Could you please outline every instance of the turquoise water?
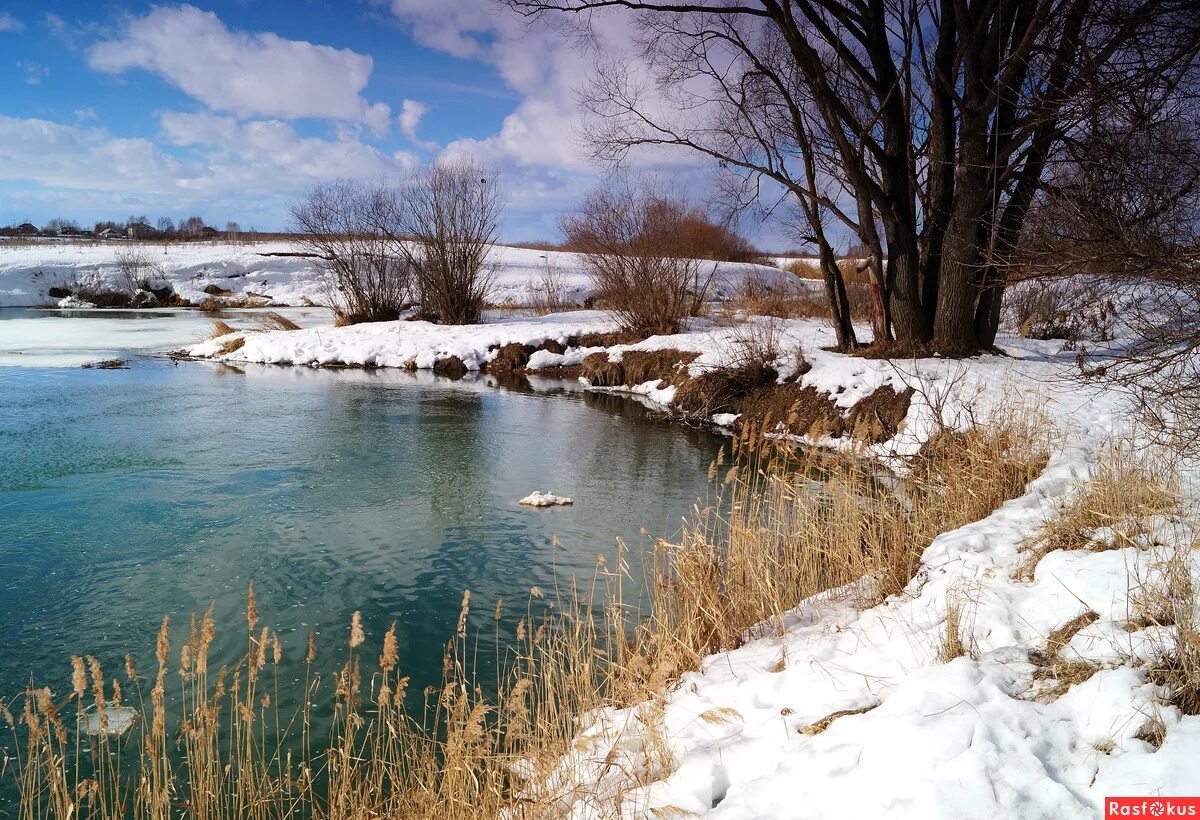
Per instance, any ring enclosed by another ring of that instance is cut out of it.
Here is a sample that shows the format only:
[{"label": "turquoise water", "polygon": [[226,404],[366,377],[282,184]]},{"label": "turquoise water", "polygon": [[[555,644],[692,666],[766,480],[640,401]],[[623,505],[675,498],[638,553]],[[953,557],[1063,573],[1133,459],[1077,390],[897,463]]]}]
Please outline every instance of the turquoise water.
[{"label": "turquoise water", "polygon": [[[263,621],[278,630],[288,659],[300,657],[310,628],[331,667],[344,643],[352,611],[361,610],[372,647],[392,620],[398,624],[402,665],[420,686],[436,677],[445,640],[452,635],[464,588],[473,592],[476,622],[491,634],[494,602],[502,597],[514,621],[531,585],[546,587],[574,575],[591,580],[597,553],[611,553],[618,536],[639,550],[650,536],[670,536],[706,487],[705,472],[721,440],[652,420],[636,403],[542,384],[543,391],[493,387],[486,378],[455,382],[403,373],[228,367],[138,357],[126,371],[0,366],[0,693],[16,694],[33,675],[60,695],[69,691],[69,655],[93,654],[114,677],[127,651],[149,670],[158,623],[168,614],[180,638],[190,613],[216,601],[220,630],[213,665],[232,661],[245,649],[244,613],[246,585],[253,580]],[[527,509],[514,502],[536,488],[574,497],[571,508]]]}]

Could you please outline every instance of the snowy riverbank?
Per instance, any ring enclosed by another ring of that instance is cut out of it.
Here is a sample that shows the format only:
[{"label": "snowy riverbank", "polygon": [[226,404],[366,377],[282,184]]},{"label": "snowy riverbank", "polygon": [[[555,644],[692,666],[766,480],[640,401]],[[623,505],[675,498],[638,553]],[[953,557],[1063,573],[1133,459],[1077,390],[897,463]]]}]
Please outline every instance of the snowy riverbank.
[{"label": "snowy riverbank", "polygon": [[[326,275],[313,258],[302,255],[305,249],[293,242],[238,243],[154,243],[45,241],[24,243],[0,242],[0,307],[56,305],[60,299],[50,296],[49,290],[84,282],[120,288],[124,286],[117,255],[135,248],[183,298],[197,304],[205,298],[205,288],[214,285],[234,297],[262,295],[277,305],[301,306],[309,303],[326,304],[328,297]],[[575,253],[495,246],[490,260],[495,267],[489,300],[497,304],[529,304],[542,290],[547,277],[552,277],[559,298],[582,305],[592,289]],[[746,276],[755,275],[770,281],[785,275],[778,268],[740,263],[721,263],[717,272],[716,295],[732,293]]]},{"label": "snowy riverbank", "polygon": [[[1112,436],[1140,441],[1124,395],[1073,381],[1075,353],[1059,342],[1001,336],[1005,356],[897,361],[869,360],[828,352],[832,333],[818,320],[759,320],[728,327],[697,319],[686,333],[625,345],[539,350],[528,361],[532,368],[572,367],[597,351],[618,362],[631,351],[678,350],[697,354],[686,367],[693,377],[734,362],[755,328],[769,325],[780,354],[775,362],[781,382],[795,374],[801,350],[809,368],[794,383],[826,393],[839,408],[849,408],[882,386],[914,389],[911,406],[897,436],[874,447],[879,456],[914,452],[942,422],[957,427],[999,408],[1025,406],[1043,413],[1062,435],[1042,476],[985,519],[940,536],[925,550],[920,569],[903,594],[874,605],[850,595],[820,595],[789,612],[784,631],[707,660],[648,713],[641,708],[606,711],[589,724],[549,785],[569,814],[587,818],[596,802],[620,801],[628,816],[766,817],[1096,817],[1106,796],[1200,793],[1200,717],[1183,714],[1147,676],[1147,667],[1172,640],[1168,627],[1139,621],[1131,612],[1137,591],[1161,579],[1164,565],[1180,559],[1200,581],[1200,563],[1192,549],[1197,535],[1178,516],[1158,516],[1146,538],[1089,549],[1051,550],[1026,578],[1019,570],[1031,537],[1086,484]],[[510,342],[532,345],[612,328],[604,313],[580,312],[460,328],[401,322],[367,327],[245,334],[241,348],[221,354],[222,338],[185,349],[189,355],[236,361],[429,368],[451,354],[476,370],[497,357],[499,347]],[[1078,663],[1095,672],[1059,691],[1043,675],[1048,652],[1052,662]],[[950,607],[956,608],[965,654],[945,663],[943,653]],[[655,379],[623,388],[669,407],[677,389]],[[1197,475],[1185,473],[1185,504],[1194,506]],[[662,739],[671,756],[666,769],[653,746]]]}]

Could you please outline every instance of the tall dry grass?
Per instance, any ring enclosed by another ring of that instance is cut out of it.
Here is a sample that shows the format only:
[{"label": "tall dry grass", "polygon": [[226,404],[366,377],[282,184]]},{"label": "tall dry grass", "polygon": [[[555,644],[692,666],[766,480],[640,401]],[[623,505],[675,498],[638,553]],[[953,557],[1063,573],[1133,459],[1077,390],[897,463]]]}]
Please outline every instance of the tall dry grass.
[{"label": "tall dry grass", "polygon": [[[576,793],[556,769],[587,717],[600,707],[644,704],[645,722],[653,726],[654,703],[708,652],[736,647],[757,633],[778,628],[784,613],[808,596],[853,585],[868,600],[901,591],[919,565],[920,553],[938,533],[978,519],[1021,490],[1045,463],[1037,427],[1015,417],[927,449],[900,479],[855,456],[801,451],[752,431],[743,435],[728,462],[720,458],[711,468],[716,492],[674,542],[660,541],[649,556],[643,595],[626,600],[636,568],[625,549],[599,563],[591,585],[531,591],[514,633],[500,636],[503,610],[491,607],[500,648],[493,664],[479,665],[468,591],[442,659],[441,684],[416,694],[398,656],[395,625],[369,646],[358,612],[350,621],[345,664],[323,676],[314,638],[303,649],[301,681],[280,673],[286,648],[259,615],[251,586],[244,615],[245,652],[226,663],[210,657],[218,626],[212,607],[185,627],[185,638],[173,652],[169,621],[161,623],[153,669],[143,675],[128,661],[122,674],[110,678],[93,658],[73,659],[71,691],[62,697],[34,684],[0,714],[12,734],[3,775],[20,794],[20,818],[162,818],[183,815],[200,818],[548,817],[561,815],[569,801],[585,800],[598,816],[615,810],[614,796]],[[660,756],[641,776],[646,782],[662,775],[672,764],[664,737]]]}]

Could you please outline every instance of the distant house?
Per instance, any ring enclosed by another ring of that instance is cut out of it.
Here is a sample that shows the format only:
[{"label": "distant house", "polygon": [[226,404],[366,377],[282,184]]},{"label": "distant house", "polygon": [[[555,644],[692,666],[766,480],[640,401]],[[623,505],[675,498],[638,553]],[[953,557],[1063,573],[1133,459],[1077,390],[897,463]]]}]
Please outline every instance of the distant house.
[{"label": "distant house", "polygon": [[40,233],[39,229],[31,223],[26,222],[20,225],[16,228],[16,234],[23,236],[35,236]]},{"label": "distant house", "polygon": [[199,238],[209,240],[218,238],[220,236],[220,232],[215,228],[208,226],[203,226],[199,232]]},{"label": "distant house", "polygon": [[97,236],[103,239],[113,239],[120,238],[123,232],[117,228],[109,227],[101,230]]}]

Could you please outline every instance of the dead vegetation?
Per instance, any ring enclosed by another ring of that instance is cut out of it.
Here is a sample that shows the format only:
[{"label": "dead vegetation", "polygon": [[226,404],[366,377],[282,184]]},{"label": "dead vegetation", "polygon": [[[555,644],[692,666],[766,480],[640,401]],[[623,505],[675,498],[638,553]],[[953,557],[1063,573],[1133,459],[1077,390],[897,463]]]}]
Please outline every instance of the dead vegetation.
[{"label": "dead vegetation", "polygon": [[267,331],[292,331],[301,329],[299,325],[281,314],[277,312],[269,312],[264,314],[259,318],[258,323],[260,328]]},{"label": "dead vegetation", "polygon": [[832,724],[836,720],[843,717],[864,714],[871,711],[880,704],[873,704],[869,706],[853,709],[842,710],[836,711],[828,715],[813,723],[800,728],[799,733],[809,736],[814,736],[822,733],[828,729]]},{"label": "dead vegetation", "polygon": [[244,347],[246,340],[244,336],[237,336],[226,341],[220,344],[218,348],[218,355],[227,355],[237,351]]},{"label": "dead vegetation", "polygon": [[1135,449],[1132,444],[1118,444],[1101,453],[1094,475],[1039,529],[1034,538],[1024,545],[1025,556],[1018,570],[1018,577],[1032,579],[1040,560],[1055,550],[1104,550],[1140,545],[1139,538],[1148,534],[1152,517],[1178,508],[1180,501],[1177,471],[1169,454],[1158,448]]},{"label": "dead vegetation", "polygon": [[1077,633],[1099,619],[1099,614],[1089,610],[1071,619],[1050,633],[1044,650],[1031,653],[1030,660],[1035,665],[1034,680],[1047,682],[1047,686],[1039,692],[1041,698],[1047,700],[1057,699],[1072,687],[1088,680],[1101,668],[1099,664],[1082,658],[1063,658],[1062,653]]},{"label": "dead vegetation", "polygon": [[[1195,530],[1184,521],[1177,455],[1153,446],[1134,447],[1131,441],[1113,443],[1100,452],[1090,480],[1081,485],[1025,545],[1026,553],[1018,572],[1019,578],[1032,579],[1040,562],[1054,550],[1097,551],[1131,548],[1147,558],[1148,576],[1131,575],[1126,629],[1131,632],[1145,631],[1152,648],[1150,661],[1142,661],[1147,676],[1159,689],[1161,702],[1178,707],[1184,714],[1200,714],[1200,627],[1194,578]],[[1089,678],[1102,667],[1099,663],[1064,652],[1076,635],[1101,617],[1088,609],[1050,632],[1045,649],[1031,654],[1036,679],[1052,682],[1041,694],[1053,699]],[[1167,729],[1160,715],[1151,714],[1136,737],[1157,747],[1162,745]]]}]

